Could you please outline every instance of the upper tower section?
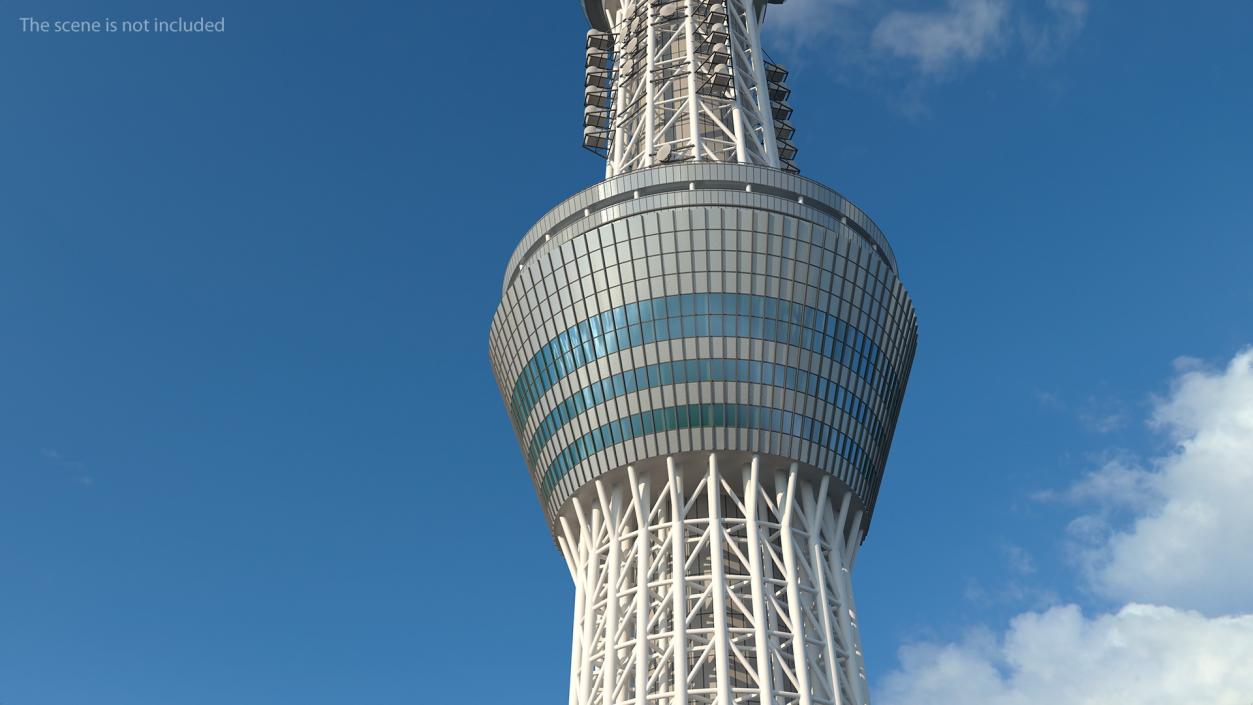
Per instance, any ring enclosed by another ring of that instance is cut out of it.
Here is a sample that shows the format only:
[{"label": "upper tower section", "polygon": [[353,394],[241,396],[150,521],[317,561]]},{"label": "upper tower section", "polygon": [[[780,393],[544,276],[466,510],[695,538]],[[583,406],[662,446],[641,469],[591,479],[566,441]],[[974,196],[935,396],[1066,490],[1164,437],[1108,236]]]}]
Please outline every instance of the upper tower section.
[{"label": "upper tower section", "polygon": [[629,0],[583,0],[592,27],[587,37],[584,146],[607,157],[607,179],[638,169],[670,163],[691,162],[725,162],[763,166],[796,171],[785,70],[769,60],[762,48],[760,30],[767,4],[780,4],[780,0]]}]

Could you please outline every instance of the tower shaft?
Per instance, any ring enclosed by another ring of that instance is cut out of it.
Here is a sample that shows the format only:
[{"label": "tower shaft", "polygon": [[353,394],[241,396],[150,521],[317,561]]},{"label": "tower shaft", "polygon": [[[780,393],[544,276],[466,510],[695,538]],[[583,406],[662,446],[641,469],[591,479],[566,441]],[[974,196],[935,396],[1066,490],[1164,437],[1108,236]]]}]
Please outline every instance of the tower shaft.
[{"label": "tower shaft", "polygon": [[917,317],[887,240],[869,217],[837,192],[797,175],[784,72],[761,49],[760,27],[768,0],[583,0],[590,22],[586,57],[585,146],[605,156],[607,179],[559,203],[527,232],[508,264],[489,339],[493,371],[546,518],[576,586],[568,705],[869,705],[851,580],[853,562],[871,521],[917,344]]},{"label": "tower shaft", "polygon": [[785,70],[768,60],[761,47],[760,24],[765,8],[750,0],[625,0],[604,10],[612,16],[610,30],[588,32],[585,95],[585,146],[606,155],[606,177],[665,163],[692,161],[745,163],[795,171],[787,87]]},{"label": "tower shaft", "polygon": [[866,705],[868,696],[849,572],[862,534],[862,514],[851,510],[851,494],[835,492],[827,476],[805,478],[797,465],[770,468],[760,457],[707,455],[666,458],[665,465],[646,472],[633,467],[595,483],[595,491],[576,501],[572,518],[563,518],[559,542],[576,586],[569,705],[730,705],[734,703],[821,705]]}]

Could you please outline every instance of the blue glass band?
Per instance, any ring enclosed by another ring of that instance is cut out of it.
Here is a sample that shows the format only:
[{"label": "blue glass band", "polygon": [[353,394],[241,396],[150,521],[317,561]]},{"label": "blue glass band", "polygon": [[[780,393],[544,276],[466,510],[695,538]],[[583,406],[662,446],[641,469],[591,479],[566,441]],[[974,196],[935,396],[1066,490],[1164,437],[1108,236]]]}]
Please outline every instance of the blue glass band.
[{"label": "blue glass band", "polygon": [[779,432],[801,438],[825,448],[830,448],[849,462],[861,481],[869,481],[866,465],[868,456],[856,442],[833,427],[809,417],[781,410],[752,405],[730,404],[690,404],[646,411],[618,419],[593,430],[568,445],[548,466],[541,480],[542,495],[547,499],[555,484],[574,466],[598,452],[613,445],[649,434],[688,428],[727,427]]},{"label": "blue glass band", "polygon": [[620,350],[656,341],[699,336],[734,336],[769,340],[807,349],[839,362],[864,379],[885,398],[891,398],[898,377],[883,353],[868,336],[842,319],[809,306],[770,297],[744,294],[709,293],[672,295],[624,305],[582,321],[557,335],[533,356],[519,374],[509,401],[510,414],[519,434],[532,408],[559,380],[589,362]]},{"label": "blue glass band", "polygon": [[766,362],[715,358],[683,360],[649,365],[629,370],[595,382],[563,400],[538,425],[528,444],[526,457],[529,464],[533,464],[544,446],[560,428],[585,411],[606,401],[641,390],[671,384],[716,381],[768,384],[797,391],[819,399],[844,411],[867,429],[870,438],[879,440],[883,424],[863,400],[844,387],[819,375],[793,367]]}]

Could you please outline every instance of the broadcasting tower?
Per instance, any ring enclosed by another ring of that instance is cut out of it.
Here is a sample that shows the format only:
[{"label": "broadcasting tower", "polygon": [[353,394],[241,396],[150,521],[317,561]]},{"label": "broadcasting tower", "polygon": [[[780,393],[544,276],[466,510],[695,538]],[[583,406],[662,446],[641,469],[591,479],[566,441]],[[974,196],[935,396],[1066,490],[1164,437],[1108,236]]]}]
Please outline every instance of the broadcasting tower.
[{"label": "broadcasting tower", "polygon": [[760,48],[765,0],[583,0],[592,29],[587,35],[584,145],[606,157],[606,179],[557,205],[529,230],[510,260],[489,337],[493,369],[545,515],[575,584],[569,705],[866,705],[869,700],[850,570],[869,526],[917,342],[916,316],[887,240],[866,214],[833,190],[797,175],[785,71]]}]

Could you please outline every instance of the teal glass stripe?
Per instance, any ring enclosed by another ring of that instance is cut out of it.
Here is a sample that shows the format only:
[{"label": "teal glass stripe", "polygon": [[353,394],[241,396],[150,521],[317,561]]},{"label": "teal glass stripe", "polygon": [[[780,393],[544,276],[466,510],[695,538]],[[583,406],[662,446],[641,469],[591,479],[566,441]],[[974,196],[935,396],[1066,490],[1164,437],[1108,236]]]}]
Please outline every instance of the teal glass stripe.
[{"label": "teal glass stripe", "polygon": [[546,499],[555,485],[570,469],[603,449],[645,435],[679,429],[713,427],[741,428],[779,432],[802,438],[822,447],[830,448],[847,460],[864,482],[869,480],[866,465],[868,457],[864,450],[848,436],[831,426],[806,416],[777,409],[751,405],[731,404],[691,404],[656,409],[621,418],[597,428],[572,442],[550,463],[541,480],[541,492]]},{"label": "teal glass stripe", "polygon": [[774,385],[807,394],[843,410],[868,429],[871,438],[880,439],[882,424],[864,401],[841,385],[818,375],[793,367],[766,362],[729,359],[696,359],[653,364],[628,370],[591,384],[562,401],[537,426],[527,448],[527,462],[532,465],[543,448],[559,429],[585,411],[609,400],[644,389],[670,384],[712,381],[743,382]]},{"label": "teal glass stripe", "polygon": [[510,397],[509,411],[518,432],[537,401],[562,378],[591,361],[645,343],[693,336],[732,336],[758,338],[805,348],[833,359],[855,372],[886,398],[897,386],[897,375],[881,350],[861,331],[840,318],[808,306],[770,297],[742,294],[709,293],[672,295],[629,304],[598,314],[567,329],[543,346],[521,370]]}]

